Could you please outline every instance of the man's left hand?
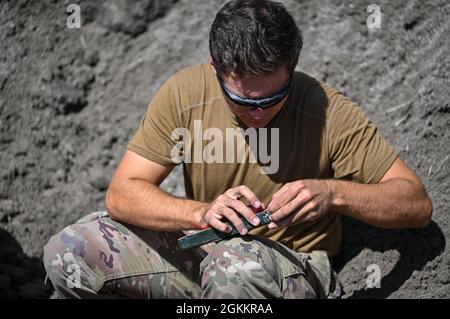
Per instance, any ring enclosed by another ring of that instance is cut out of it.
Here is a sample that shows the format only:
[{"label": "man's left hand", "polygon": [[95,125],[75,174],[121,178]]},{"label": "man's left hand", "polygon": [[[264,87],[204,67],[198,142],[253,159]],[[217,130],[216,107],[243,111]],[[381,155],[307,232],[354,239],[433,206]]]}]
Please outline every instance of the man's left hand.
[{"label": "man's left hand", "polygon": [[272,197],[272,199],[267,208],[271,215],[272,222],[268,225],[269,229],[274,229],[294,223],[310,221],[317,219],[324,215],[329,210],[332,200],[332,193],[328,180],[318,180],[311,179],[307,180],[300,180],[283,185]]}]

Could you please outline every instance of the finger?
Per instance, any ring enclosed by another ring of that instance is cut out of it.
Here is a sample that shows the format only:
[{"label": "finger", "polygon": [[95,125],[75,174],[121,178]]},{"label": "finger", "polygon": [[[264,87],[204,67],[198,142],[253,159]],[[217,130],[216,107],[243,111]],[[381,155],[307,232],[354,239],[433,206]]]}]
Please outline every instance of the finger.
[{"label": "finger", "polygon": [[279,201],[274,205],[271,208],[280,206],[280,208],[271,212],[273,213],[269,216],[272,221],[276,221],[284,218],[300,208],[301,203],[294,192],[292,191],[287,191],[284,193],[289,193],[289,196],[284,196],[283,198],[277,199]]},{"label": "finger", "polygon": [[222,207],[221,212],[221,214],[227,218],[235,227],[241,235],[246,235],[248,231],[244,224],[235,211],[234,211],[230,208],[226,207]]},{"label": "finger", "polygon": [[293,215],[291,215],[281,220],[276,222],[272,222],[268,224],[268,227],[270,230],[280,228],[288,225],[292,223]]},{"label": "finger", "polygon": [[244,203],[238,200],[232,200],[228,203],[229,205],[228,206],[232,208],[246,219],[247,221],[255,226],[259,225],[260,221],[259,219],[251,208],[247,207]]},{"label": "finger", "polygon": [[222,232],[228,233],[229,232],[232,230],[230,226],[220,220],[221,215],[214,213],[209,216],[211,217],[206,218],[207,223],[212,227]]},{"label": "finger", "polygon": [[[276,206],[277,198],[279,198],[279,196],[287,190],[288,186],[288,184],[285,184],[277,191],[272,195],[272,198],[267,207],[267,209],[270,213],[271,210],[272,212],[277,210],[280,208]],[[275,209],[275,210],[272,209],[276,208]]]},{"label": "finger", "polygon": [[306,189],[305,189],[299,192],[296,197],[294,197],[291,201],[287,203],[278,210],[274,212],[271,216],[272,221],[277,221],[285,218],[289,215],[293,213],[294,211],[298,211],[306,204],[312,199],[312,195],[310,191]]},{"label": "finger", "polygon": [[255,195],[253,191],[251,191],[246,185],[242,185],[237,188],[237,189],[240,194],[245,198],[246,198],[249,203],[255,208],[259,208],[261,207],[261,203],[257,196]]},{"label": "finger", "polygon": [[311,221],[315,219],[319,216],[318,212],[316,210],[316,204],[313,202],[308,202],[298,213],[292,214],[276,222],[272,222],[268,225],[269,229],[274,229],[282,227],[289,225],[301,223]]},{"label": "finger", "polygon": [[294,199],[283,206],[272,214],[270,216],[272,221],[274,222],[282,220],[286,218],[290,215],[292,214],[300,208],[296,199],[295,197]]},{"label": "finger", "polygon": [[297,195],[296,197],[277,211],[276,211],[271,215],[271,219],[274,221],[280,220],[284,218],[288,215],[292,213],[297,210],[301,210],[301,208],[309,202],[313,200],[314,197],[312,192],[308,189],[307,188],[303,188]]},{"label": "finger", "polygon": [[310,202],[306,203],[294,217],[292,221],[292,223],[297,223],[309,221],[309,220],[313,220],[316,215],[318,214],[311,214],[316,211],[317,207],[316,203],[313,201],[308,201]]},{"label": "finger", "polygon": [[278,228],[278,225],[274,222],[270,222],[268,225],[268,229],[270,229],[270,230]]},{"label": "finger", "polygon": [[317,204],[313,201],[309,201],[296,213],[292,213],[286,217],[282,219],[276,221],[272,221],[268,226],[269,229],[274,229],[286,226],[286,225],[302,223],[303,222],[311,221],[317,218],[320,215],[317,211]]},{"label": "finger", "polygon": [[259,208],[254,208],[254,207],[250,205],[246,206],[250,208],[251,210],[252,208],[253,213],[256,213],[254,214],[261,212],[262,212],[266,209],[264,209],[264,205],[265,204],[261,203],[261,207]]},{"label": "finger", "polygon": [[220,202],[223,206],[232,208],[246,219],[247,219],[247,221],[255,226],[257,226],[260,222],[259,217],[258,219],[252,209],[248,207],[242,202],[238,200],[233,199],[225,195],[220,197]]},{"label": "finger", "polygon": [[292,200],[298,195],[298,189],[294,187],[290,186],[287,186],[282,192],[278,192],[273,195],[272,200],[269,204],[268,208],[267,209],[271,212],[275,212]]}]

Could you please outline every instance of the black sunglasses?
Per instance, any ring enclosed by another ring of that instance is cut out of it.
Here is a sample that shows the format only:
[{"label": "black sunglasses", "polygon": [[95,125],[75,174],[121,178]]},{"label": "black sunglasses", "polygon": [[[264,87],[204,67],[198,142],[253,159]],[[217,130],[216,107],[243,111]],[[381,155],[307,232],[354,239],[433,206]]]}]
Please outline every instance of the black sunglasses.
[{"label": "black sunglasses", "polygon": [[223,93],[227,99],[241,106],[252,108],[261,108],[263,109],[268,108],[276,104],[287,96],[289,92],[292,82],[292,74],[289,78],[286,84],[277,92],[273,96],[258,99],[254,99],[244,98],[237,95],[227,89],[225,85],[223,80],[217,75],[218,80]]}]

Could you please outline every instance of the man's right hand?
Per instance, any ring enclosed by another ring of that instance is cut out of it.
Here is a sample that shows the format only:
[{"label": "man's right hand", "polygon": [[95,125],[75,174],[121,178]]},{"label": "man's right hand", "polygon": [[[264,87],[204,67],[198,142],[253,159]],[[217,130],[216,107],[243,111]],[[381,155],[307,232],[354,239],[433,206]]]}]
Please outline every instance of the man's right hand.
[{"label": "man's right hand", "polygon": [[[202,228],[212,227],[223,232],[231,232],[232,228],[225,223],[224,219],[226,219],[232,223],[241,235],[246,235],[248,231],[241,219],[239,215],[243,216],[248,222],[255,226],[259,225],[260,221],[255,214],[255,211],[261,210],[263,205],[259,200],[255,194],[245,185],[241,185],[227,190],[226,192],[220,195],[210,204],[203,208],[201,213],[202,215],[200,224]],[[245,205],[240,199],[244,197],[251,205],[254,209]]]}]

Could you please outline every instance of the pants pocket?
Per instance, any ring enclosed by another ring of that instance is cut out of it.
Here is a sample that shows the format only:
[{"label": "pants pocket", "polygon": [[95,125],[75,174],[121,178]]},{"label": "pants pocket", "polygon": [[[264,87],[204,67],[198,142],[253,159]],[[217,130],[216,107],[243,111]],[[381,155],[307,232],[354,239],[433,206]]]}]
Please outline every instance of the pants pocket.
[{"label": "pants pocket", "polygon": [[[295,253],[295,262],[286,258],[282,258],[280,263],[281,275],[283,278],[283,285],[288,287],[284,287],[283,290],[286,288],[295,296],[301,298],[328,298],[331,290],[335,274],[332,269],[328,256],[325,251],[314,251],[310,253]],[[335,290],[333,286],[333,292]]]},{"label": "pants pocket", "polygon": [[308,256],[305,262],[305,267],[307,275],[309,281],[313,286],[317,287],[316,290],[318,290],[321,298],[328,298],[332,299],[337,298],[341,298],[343,293],[342,285],[336,273],[333,269],[328,255],[325,251],[314,251],[306,255]]}]

